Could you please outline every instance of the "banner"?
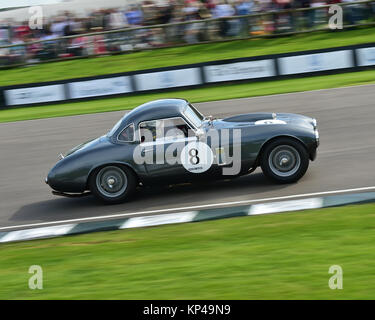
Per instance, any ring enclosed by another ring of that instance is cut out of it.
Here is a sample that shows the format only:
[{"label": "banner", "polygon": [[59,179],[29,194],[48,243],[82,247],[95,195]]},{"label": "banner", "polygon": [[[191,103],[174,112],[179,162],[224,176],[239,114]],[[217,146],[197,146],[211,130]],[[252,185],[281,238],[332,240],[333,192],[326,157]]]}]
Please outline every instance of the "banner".
[{"label": "banner", "polygon": [[357,58],[358,66],[368,66],[375,65],[375,47],[369,47],[371,48],[366,48],[356,49]]},{"label": "banner", "polygon": [[[35,87],[18,88],[12,89],[10,87],[2,89],[6,106],[34,104],[63,101],[70,99],[91,98],[136,92],[202,85],[207,84],[250,79],[272,78],[278,76],[301,75],[332,70],[351,69],[356,72],[356,67],[375,66],[375,47],[358,48],[352,46],[335,51],[300,54],[296,53],[290,56],[276,55],[258,60],[251,60],[238,62],[234,61],[226,63],[220,62],[212,62],[197,67],[181,66],[182,69],[151,71],[144,71],[138,74],[125,73],[121,76],[117,74],[107,78],[97,78],[77,81],[73,79],[65,80],[66,84],[39,84]],[[356,57],[357,65],[354,64],[354,53]],[[202,77],[202,72],[204,76],[204,83]],[[278,73],[276,66],[277,61]]]},{"label": "banner", "polygon": [[74,82],[69,83],[70,98],[73,99],[100,96],[119,94],[133,92],[131,84],[130,77],[124,76],[119,77],[100,79],[84,81]]},{"label": "banner", "polygon": [[225,64],[206,66],[204,67],[204,71],[206,82],[212,82],[233,81],[237,80],[258,78],[276,76],[274,61],[273,59],[268,59],[266,60],[261,60],[241,62]]},{"label": "banner", "polygon": [[151,90],[169,88],[186,86],[202,84],[200,72],[200,68],[188,68],[186,69],[174,70],[157,72],[140,74],[135,75],[137,91]]},{"label": "banner", "polygon": [[35,87],[24,88],[5,90],[4,94],[5,94],[6,105],[8,106],[38,103],[52,102],[57,101],[61,101],[66,99],[64,89],[64,85],[60,84],[56,85],[52,85]]},{"label": "banner", "polygon": [[278,58],[280,73],[282,75],[287,75],[305,73],[322,71],[340,69],[354,67],[353,60],[353,54],[352,50],[343,50],[339,51],[293,56]]}]

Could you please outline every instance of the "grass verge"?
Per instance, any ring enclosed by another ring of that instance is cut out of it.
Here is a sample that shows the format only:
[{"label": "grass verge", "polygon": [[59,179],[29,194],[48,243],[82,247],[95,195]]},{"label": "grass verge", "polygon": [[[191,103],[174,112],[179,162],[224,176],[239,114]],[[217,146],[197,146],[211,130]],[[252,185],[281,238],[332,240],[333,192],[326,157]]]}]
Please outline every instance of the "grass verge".
[{"label": "grass verge", "polygon": [[177,97],[185,98],[194,103],[201,102],[268,95],[295,92],[299,92],[309,90],[324,89],[363,84],[375,83],[375,70],[356,72],[333,75],[319,76],[295,79],[248,83],[224,85],[219,85],[208,87],[168,92],[138,95],[81,102],[73,102],[64,104],[8,109],[0,111],[0,122],[5,122],[36,119],[54,117],[92,113],[131,109],[142,103],[155,99]]},{"label": "grass verge", "polygon": [[318,49],[366,43],[375,41],[373,27],[353,30],[321,32],[282,37],[263,39],[242,40],[220,43],[195,45],[175,48],[168,48],[121,55],[48,63],[0,71],[0,86],[58,80],[115,73],[145,69],[203,62],[216,60],[290,52],[297,51]]},{"label": "grass verge", "polygon": [[[1,245],[0,299],[156,299],[243,299],[373,299],[375,295],[375,271],[372,264],[375,259],[375,204],[362,205],[271,215],[248,217],[129,230],[97,233],[45,240],[41,240]],[[41,265],[44,272],[44,290],[28,290],[28,268],[32,265]],[[340,265],[343,269],[343,290],[331,290],[328,286],[330,265]]]}]

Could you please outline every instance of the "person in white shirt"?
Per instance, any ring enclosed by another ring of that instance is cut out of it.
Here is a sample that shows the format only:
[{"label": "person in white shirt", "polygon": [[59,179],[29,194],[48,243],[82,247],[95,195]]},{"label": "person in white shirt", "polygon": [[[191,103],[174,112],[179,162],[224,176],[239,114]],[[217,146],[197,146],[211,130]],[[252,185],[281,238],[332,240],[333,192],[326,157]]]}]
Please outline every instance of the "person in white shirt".
[{"label": "person in white shirt", "polygon": [[[235,15],[235,10],[232,5],[228,4],[225,0],[220,0],[220,1],[216,6],[213,11],[213,18],[224,18],[229,17]],[[224,37],[227,36],[228,32],[230,28],[230,24],[227,19],[222,19],[219,23],[219,27],[220,31],[219,32],[220,36]]]},{"label": "person in white shirt", "polygon": [[235,10],[232,6],[225,1],[223,0],[222,1],[218,3],[213,11],[213,18],[221,18],[233,16],[235,14]]}]

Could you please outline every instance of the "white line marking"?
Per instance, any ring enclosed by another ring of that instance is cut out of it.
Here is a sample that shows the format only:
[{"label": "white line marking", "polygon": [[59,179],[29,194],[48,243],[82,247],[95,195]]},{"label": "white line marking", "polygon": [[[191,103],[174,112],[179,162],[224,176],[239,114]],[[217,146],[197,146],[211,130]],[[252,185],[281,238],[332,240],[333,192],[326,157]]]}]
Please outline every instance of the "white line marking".
[{"label": "white line marking", "polygon": [[198,213],[198,212],[194,211],[192,212],[184,212],[167,214],[136,217],[131,218],[125,221],[125,223],[120,226],[120,229],[144,227],[161,225],[168,224],[173,224],[180,223],[191,222]]},{"label": "white line marking", "polygon": [[281,200],[314,196],[320,196],[325,195],[345,193],[361,191],[366,191],[375,190],[375,186],[371,186],[367,187],[364,187],[348,189],[327,191],[323,192],[308,193],[304,194],[284,196],[275,197],[259,199],[228,202],[211,204],[191,206],[187,207],[171,208],[127,213],[100,216],[83,218],[64,220],[30,224],[18,225],[5,227],[1,227],[0,230],[6,230],[14,228],[32,227],[48,225],[67,223],[72,223],[83,222],[102,219],[122,218],[123,217],[143,215],[157,213],[176,211],[185,210],[197,210],[201,209],[225,206],[248,204],[268,201]]},{"label": "white line marking", "polygon": [[250,211],[249,209],[248,215],[255,215],[284,212],[289,211],[296,211],[321,208],[323,204],[323,198],[317,197],[319,198],[314,198],[294,200],[267,203],[263,204],[257,204],[250,206]]},{"label": "white line marking", "polygon": [[24,240],[28,240],[41,238],[48,237],[54,237],[64,235],[73,229],[77,224],[69,224],[67,225],[62,225],[46,227],[38,228],[23,230],[19,230],[10,232],[0,239],[0,243],[7,242]]}]

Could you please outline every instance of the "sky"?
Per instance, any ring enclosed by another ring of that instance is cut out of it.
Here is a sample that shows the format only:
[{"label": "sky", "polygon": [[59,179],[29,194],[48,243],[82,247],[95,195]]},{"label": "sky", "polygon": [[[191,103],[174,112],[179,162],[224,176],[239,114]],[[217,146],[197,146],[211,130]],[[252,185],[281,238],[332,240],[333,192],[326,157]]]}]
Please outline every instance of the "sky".
[{"label": "sky", "polygon": [[4,8],[15,7],[34,6],[39,5],[52,4],[62,2],[62,0],[10,0],[12,1],[6,0],[0,0],[0,9]]},{"label": "sky", "polygon": [[[43,15],[46,17],[54,16],[59,12],[67,10],[72,12],[79,16],[86,16],[87,12],[90,11],[105,8],[123,8],[130,4],[141,0],[0,0],[0,9],[5,6],[8,7],[42,5],[43,11]],[[22,21],[27,20],[30,15],[28,11],[30,8],[20,8],[17,9],[0,12],[0,22],[9,19],[13,19],[17,21]]]}]

